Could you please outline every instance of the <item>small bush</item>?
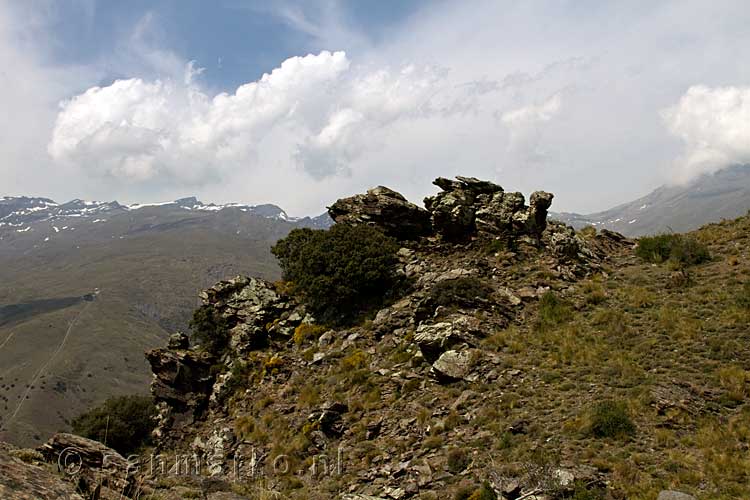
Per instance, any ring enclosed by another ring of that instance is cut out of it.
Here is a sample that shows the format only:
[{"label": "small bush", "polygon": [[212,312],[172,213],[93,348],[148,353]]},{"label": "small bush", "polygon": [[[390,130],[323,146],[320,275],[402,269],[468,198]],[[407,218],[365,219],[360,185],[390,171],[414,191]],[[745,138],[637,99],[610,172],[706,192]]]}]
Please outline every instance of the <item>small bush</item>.
[{"label": "small bush", "polygon": [[447,457],[447,466],[449,471],[454,474],[458,474],[464,470],[470,464],[470,457],[468,453],[465,449],[455,448],[448,452]]},{"label": "small bush", "polygon": [[189,324],[192,334],[192,339],[201,345],[203,349],[216,355],[220,355],[226,348],[229,340],[229,326],[227,320],[218,313],[215,308],[209,305],[203,305],[194,311],[192,318]]},{"label": "small bush", "polygon": [[700,264],[709,261],[711,257],[707,247],[703,244],[697,241],[695,238],[683,236],[676,241],[671,250],[670,255],[670,260],[678,264],[688,266]]},{"label": "small bush", "polygon": [[296,345],[299,346],[310,340],[315,340],[328,330],[324,326],[305,323],[301,323],[295,330],[293,336],[293,340]]},{"label": "small bush", "polygon": [[468,500],[497,500],[497,496],[495,492],[488,482],[484,482],[481,487],[477,489],[469,496]]},{"label": "small bush", "polygon": [[668,260],[677,265],[687,266],[699,264],[710,260],[710,254],[706,246],[702,244],[692,237],[678,234],[662,234],[653,236],[640,238],[636,251],[636,255],[646,262],[657,263],[662,263]]},{"label": "small bush", "polygon": [[492,288],[488,285],[477,278],[473,277],[463,277],[459,278],[441,281],[433,286],[430,291],[430,297],[436,306],[444,306],[471,305],[476,303],[477,299],[487,299],[492,293]]},{"label": "small bush", "polygon": [[471,487],[461,487],[454,495],[454,500],[497,500],[497,496],[488,482],[484,482],[479,488]]},{"label": "small bush", "polygon": [[607,400],[596,404],[593,408],[591,414],[591,421],[589,431],[592,436],[599,438],[619,438],[631,435],[635,433],[635,426],[631,419],[625,403],[620,401]]},{"label": "small bush", "polygon": [[150,443],[151,432],[155,426],[154,417],[157,411],[151,397],[133,395],[114,397],[107,400],[100,406],[92,409],[80,415],[73,420],[71,425],[74,433],[87,438],[99,441],[114,449],[123,455],[127,455]]},{"label": "small bush", "polygon": [[597,231],[595,227],[591,225],[589,225],[582,228],[578,231],[578,235],[579,235],[585,239],[590,239],[595,237],[597,233]]},{"label": "small bush", "polygon": [[337,224],[328,230],[296,229],[272,247],[272,252],[278,259],[284,275],[284,279],[293,283],[294,293],[300,297],[317,319],[327,323],[341,324],[351,322],[366,312],[377,309],[386,301],[395,295],[398,282],[396,271],[398,243],[371,226],[352,226]]},{"label": "small bush", "polygon": [[535,326],[538,331],[545,331],[565,323],[571,320],[573,316],[572,309],[568,302],[558,297],[554,292],[548,291],[540,298],[539,307],[539,315]]},{"label": "small bush", "polygon": [[341,371],[345,373],[354,371],[360,369],[365,368],[368,363],[368,357],[366,353],[360,350],[356,350],[351,354],[341,359],[340,363]]}]

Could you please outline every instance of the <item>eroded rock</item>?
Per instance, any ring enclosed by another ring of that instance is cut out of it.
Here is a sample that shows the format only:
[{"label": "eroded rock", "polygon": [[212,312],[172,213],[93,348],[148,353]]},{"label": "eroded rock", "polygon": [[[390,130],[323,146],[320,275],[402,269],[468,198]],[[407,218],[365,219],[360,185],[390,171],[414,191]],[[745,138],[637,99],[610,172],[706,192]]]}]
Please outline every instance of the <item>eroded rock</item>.
[{"label": "eroded rock", "polygon": [[338,200],[327,211],[336,223],[352,225],[370,225],[380,228],[388,235],[401,240],[415,239],[430,233],[430,216],[427,211],[407,201],[401,194],[382,186],[371,189],[365,194],[361,194]]}]

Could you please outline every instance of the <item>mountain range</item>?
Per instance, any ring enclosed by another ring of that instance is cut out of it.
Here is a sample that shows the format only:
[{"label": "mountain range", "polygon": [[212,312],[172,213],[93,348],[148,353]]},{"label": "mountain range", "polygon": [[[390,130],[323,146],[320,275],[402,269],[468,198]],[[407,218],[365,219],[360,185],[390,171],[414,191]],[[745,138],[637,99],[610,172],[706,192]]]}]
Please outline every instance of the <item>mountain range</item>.
[{"label": "mountain range", "polygon": [[115,202],[72,201],[59,204],[48,198],[6,197],[0,198],[0,430],[0,439],[23,444],[35,443],[51,433],[66,428],[71,418],[111,394],[145,393],[151,376],[141,352],[163,343],[168,334],[186,328],[199,291],[218,280],[241,274],[256,274],[272,280],[280,277],[279,269],[268,248],[295,227],[328,227],[328,216],[294,219],[275,205],[205,204],[192,197],[168,203],[125,205]]},{"label": "mountain range", "polygon": [[[327,228],[333,223],[327,214],[316,217],[292,218],[276,205],[206,204],[193,197],[162,203],[124,205],[119,203],[76,200],[61,204],[45,197],[0,197],[0,439],[24,445],[37,443],[53,432],[66,428],[72,417],[108,396],[146,391],[151,375],[144,358],[136,354],[162,344],[171,332],[187,329],[192,310],[198,305],[198,292],[218,281],[241,274],[277,280],[281,273],[269,250],[272,244],[296,227]],[[550,213],[550,217],[579,228],[590,225],[636,236],[667,231],[686,231],[712,221],[740,216],[750,208],[750,166],[739,166],[697,179],[687,186],[664,186],[637,200],[595,214]]]},{"label": "mountain range", "polygon": [[704,175],[685,185],[665,185],[640,198],[604,211],[585,215],[573,213],[554,213],[551,217],[566,223],[578,229],[587,226],[610,229],[628,236],[638,236],[668,232],[682,232],[695,229],[707,223],[733,218],[746,214],[750,206],[750,166],[744,165],[725,169],[713,174]]}]

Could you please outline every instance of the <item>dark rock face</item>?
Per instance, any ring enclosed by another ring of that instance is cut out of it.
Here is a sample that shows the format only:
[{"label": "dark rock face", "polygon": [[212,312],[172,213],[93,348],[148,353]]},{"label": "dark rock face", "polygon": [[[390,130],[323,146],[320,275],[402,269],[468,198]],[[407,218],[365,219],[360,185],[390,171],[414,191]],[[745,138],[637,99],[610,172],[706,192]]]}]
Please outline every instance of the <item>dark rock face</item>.
[{"label": "dark rock face", "polygon": [[503,188],[490,182],[472,178],[458,176],[455,181],[443,178],[436,179],[433,183],[443,190],[439,193],[424,200],[426,208],[431,214],[434,228],[444,239],[451,240],[466,239],[479,233],[495,236],[516,236],[527,235],[539,239],[546,226],[547,211],[551,204],[553,194],[541,191],[531,194],[530,206],[526,206],[522,193],[505,193]]},{"label": "dark rock face", "polygon": [[353,225],[366,224],[380,228],[383,232],[400,240],[415,240],[421,237],[437,234],[447,241],[463,241],[478,235],[511,238],[526,236],[538,242],[547,225],[547,214],[553,198],[553,194],[542,191],[533,192],[527,207],[523,194],[516,192],[506,193],[500,185],[471,177],[457,176],[455,180],[439,177],[432,182],[443,191],[424,199],[426,210],[409,202],[400,194],[388,188],[380,186],[361,194],[339,200],[329,208],[329,214],[337,223]]},{"label": "dark rock face", "polygon": [[430,233],[430,215],[423,209],[409,202],[400,194],[386,187],[381,186],[368,190],[367,194],[361,194],[338,200],[327,210],[336,223],[353,225],[366,224],[375,226],[382,229],[386,234],[400,240],[416,239]]},{"label": "dark rock face", "polygon": [[151,386],[151,391],[158,409],[158,425],[155,433],[157,438],[162,438],[162,430],[166,427],[177,430],[190,426],[203,412],[206,407],[213,380],[210,370],[212,363],[212,356],[206,352],[193,351],[182,348],[158,348],[147,352],[146,357],[151,366],[154,376]]}]

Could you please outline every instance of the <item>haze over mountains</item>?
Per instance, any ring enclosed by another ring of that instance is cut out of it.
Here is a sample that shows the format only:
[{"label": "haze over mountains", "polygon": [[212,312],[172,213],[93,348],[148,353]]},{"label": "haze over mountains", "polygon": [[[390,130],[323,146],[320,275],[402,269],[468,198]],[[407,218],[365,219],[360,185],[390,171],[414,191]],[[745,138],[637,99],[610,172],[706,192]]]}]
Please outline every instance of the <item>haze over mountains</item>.
[{"label": "haze over mountains", "polygon": [[713,174],[703,175],[686,185],[662,186],[645,196],[635,200],[601,212],[585,215],[570,213],[555,213],[552,217],[580,229],[589,225],[599,228],[606,228],[630,236],[637,236],[667,232],[682,232],[695,229],[706,223],[735,218],[745,214],[750,208],[750,166],[744,165],[726,169]]}]

